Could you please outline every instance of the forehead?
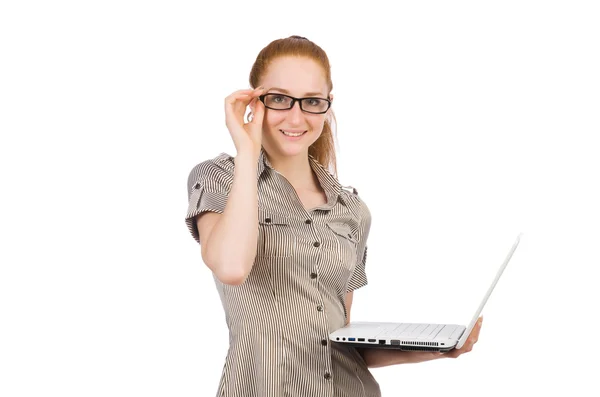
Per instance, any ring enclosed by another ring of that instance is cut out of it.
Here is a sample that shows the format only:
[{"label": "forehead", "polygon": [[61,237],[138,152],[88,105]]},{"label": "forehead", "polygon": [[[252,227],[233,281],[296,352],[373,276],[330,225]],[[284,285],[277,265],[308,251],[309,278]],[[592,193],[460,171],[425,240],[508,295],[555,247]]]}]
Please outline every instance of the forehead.
[{"label": "forehead", "polygon": [[285,89],[292,95],[296,95],[301,96],[310,92],[320,93],[323,95],[327,95],[327,84],[324,71],[318,63],[309,58],[293,57],[282,57],[276,59],[269,65],[263,78],[261,84],[268,90],[274,87]]}]

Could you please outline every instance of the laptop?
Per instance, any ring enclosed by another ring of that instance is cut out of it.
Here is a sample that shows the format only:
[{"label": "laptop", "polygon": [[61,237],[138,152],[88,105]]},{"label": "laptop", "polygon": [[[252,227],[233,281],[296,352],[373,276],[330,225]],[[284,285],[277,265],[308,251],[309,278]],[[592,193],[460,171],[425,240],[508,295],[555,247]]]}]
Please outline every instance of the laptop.
[{"label": "laptop", "polygon": [[487,301],[518,245],[522,234],[517,237],[506,258],[500,267],[491,285],[468,326],[452,324],[432,324],[377,322],[351,322],[344,327],[330,333],[329,337],[331,341],[359,348],[375,348],[394,349],[406,351],[424,351],[447,352],[453,349],[460,349],[466,341],[477,321]]}]

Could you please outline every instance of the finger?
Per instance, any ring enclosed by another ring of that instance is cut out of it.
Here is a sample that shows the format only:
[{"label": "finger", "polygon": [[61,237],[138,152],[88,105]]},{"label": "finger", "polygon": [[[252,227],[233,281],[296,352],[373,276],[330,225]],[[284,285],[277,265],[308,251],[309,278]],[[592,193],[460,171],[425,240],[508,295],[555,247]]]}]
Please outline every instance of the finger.
[{"label": "finger", "polygon": [[243,92],[235,94],[233,94],[229,97],[249,97],[251,98],[256,97],[260,95],[264,92],[264,89],[256,89],[249,92]]},{"label": "finger", "polygon": [[475,343],[474,341],[470,341],[472,342],[468,344],[467,351],[471,351],[472,350]]},{"label": "finger", "polygon": [[248,95],[240,94],[237,96],[232,98],[228,98],[227,102],[225,104],[225,112],[228,117],[236,118],[243,115],[248,105],[252,100]]},{"label": "finger", "polygon": [[241,95],[247,95],[252,92],[250,91],[252,90],[239,90],[225,97],[225,102],[229,102],[234,98],[238,97]]},{"label": "finger", "polygon": [[247,107],[257,96],[261,95],[261,91],[250,93],[243,93],[232,96],[226,98],[225,103],[228,107],[240,106],[243,108]]},{"label": "finger", "polygon": [[252,88],[239,90],[235,91],[228,96],[233,96],[238,94],[245,93],[245,94],[250,93],[259,89],[263,87],[259,87],[257,88]]},{"label": "finger", "polygon": [[246,100],[244,99],[252,98],[250,94],[251,93],[239,93],[241,94],[237,94],[229,96],[225,99],[225,103],[230,105],[235,103],[241,100]]},{"label": "finger", "polygon": [[260,100],[256,100],[254,105],[254,117],[252,121],[253,124],[260,126],[262,126],[262,124],[264,116],[264,105]]},{"label": "finger", "polygon": [[225,98],[225,102],[230,103],[234,103],[237,99],[246,97],[252,97],[260,95],[264,90],[264,88],[260,87],[256,89],[243,90],[239,90],[231,94]]}]

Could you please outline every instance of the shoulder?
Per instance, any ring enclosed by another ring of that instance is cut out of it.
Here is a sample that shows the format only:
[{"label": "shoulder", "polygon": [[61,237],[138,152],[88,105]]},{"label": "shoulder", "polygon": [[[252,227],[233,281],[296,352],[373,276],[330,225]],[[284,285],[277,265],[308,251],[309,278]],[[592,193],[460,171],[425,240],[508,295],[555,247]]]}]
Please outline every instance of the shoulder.
[{"label": "shoulder", "polygon": [[224,152],[212,158],[203,161],[195,165],[190,171],[190,175],[198,175],[217,170],[221,170],[227,172],[233,172],[234,166],[234,157]]},{"label": "shoulder", "polygon": [[234,157],[226,153],[223,152],[213,158],[207,159],[195,165],[190,171],[188,177],[188,189],[191,190],[192,186],[197,183],[203,184],[210,181],[222,184],[231,183],[233,178],[235,164]]},{"label": "shoulder", "polygon": [[371,218],[371,214],[367,204],[359,194],[357,189],[353,186],[342,186],[342,197],[348,208],[353,214],[363,222],[369,223]]}]

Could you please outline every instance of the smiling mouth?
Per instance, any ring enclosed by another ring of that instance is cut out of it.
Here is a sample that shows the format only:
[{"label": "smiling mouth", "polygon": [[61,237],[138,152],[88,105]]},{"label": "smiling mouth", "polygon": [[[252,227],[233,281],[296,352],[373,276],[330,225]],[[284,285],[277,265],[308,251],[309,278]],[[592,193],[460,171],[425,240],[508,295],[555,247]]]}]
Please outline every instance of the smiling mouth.
[{"label": "smiling mouth", "polygon": [[286,131],[284,130],[279,130],[285,135],[291,137],[297,137],[301,136],[306,133],[306,131],[300,132],[295,133]]}]

